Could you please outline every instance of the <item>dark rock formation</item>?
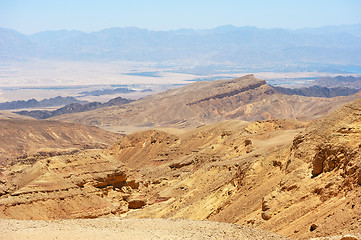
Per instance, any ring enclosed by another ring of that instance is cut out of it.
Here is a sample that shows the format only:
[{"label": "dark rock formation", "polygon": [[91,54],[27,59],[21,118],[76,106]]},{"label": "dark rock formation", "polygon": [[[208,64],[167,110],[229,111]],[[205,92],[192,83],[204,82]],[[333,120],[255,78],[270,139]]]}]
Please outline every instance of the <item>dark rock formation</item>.
[{"label": "dark rock formation", "polygon": [[117,97],[117,98],[112,99],[105,103],[96,102],[86,103],[87,104],[73,103],[69,104],[63,107],[53,111],[42,110],[26,111],[20,111],[16,113],[18,114],[28,116],[38,119],[46,119],[51,117],[58,116],[64,114],[82,112],[98,109],[99,108],[112,106],[116,105],[120,105],[132,102],[132,100],[126,99],[121,97]]},{"label": "dark rock formation", "polygon": [[314,86],[310,86],[312,87],[307,87],[294,89],[281,87],[272,87],[275,89],[280,92],[284,94],[291,95],[297,95],[309,97],[321,97],[330,98],[340,96],[348,96],[356,93],[361,89],[356,89],[345,87],[332,87]]},{"label": "dark rock formation", "polygon": [[80,101],[73,97],[62,97],[58,96],[58,97],[46,99],[39,101],[32,99],[26,101],[22,100],[9,102],[1,103],[0,104],[0,110],[5,110],[18,109],[27,108],[46,107],[59,106],[67,104],[76,103],[84,103],[87,101]]}]

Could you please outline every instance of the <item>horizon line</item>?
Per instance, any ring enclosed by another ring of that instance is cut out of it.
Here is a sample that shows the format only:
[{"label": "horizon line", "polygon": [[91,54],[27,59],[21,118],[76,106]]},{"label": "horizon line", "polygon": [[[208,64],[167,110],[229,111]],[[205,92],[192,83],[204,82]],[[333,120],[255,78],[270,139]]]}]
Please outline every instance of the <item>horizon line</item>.
[{"label": "horizon line", "polygon": [[273,27],[260,27],[249,25],[236,26],[232,24],[219,25],[214,27],[206,28],[196,28],[184,27],[165,30],[157,30],[149,28],[134,26],[122,26],[106,27],[99,30],[93,30],[89,31],[74,29],[68,29],[64,28],[60,29],[45,30],[41,30],[36,32],[30,33],[24,33],[13,28],[5,27],[1,27],[0,25],[0,28],[15,31],[21,34],[26,35],[32,35],[37,34],[43,32],[59,32],[63,31],[72,32],[72,31],[77,32],[81,32],[89,34],[111,29],[129,29],[133,28],[136,29],[149,31],[154,32],[166,32],[186,30],[197,31],[202,31],[213,30],[219,28],[225,27],[240,28],[251,28],[267,30],[272,30],[279,29],[293,31],[301,30],[306,29],[316,29],[328,27],[333,27],[352,26],[361,25],[361,21],[360,23],[346,24],[330,25],[326,25],[315,27],[305,27],[295,28]]}]

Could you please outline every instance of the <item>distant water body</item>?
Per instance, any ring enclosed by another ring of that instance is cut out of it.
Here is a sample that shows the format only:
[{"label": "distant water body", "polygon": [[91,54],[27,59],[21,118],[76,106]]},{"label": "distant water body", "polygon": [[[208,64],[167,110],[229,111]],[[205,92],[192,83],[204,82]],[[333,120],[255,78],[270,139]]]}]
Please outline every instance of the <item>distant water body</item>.
[{"label": "distant water body", "polygon": [[345,66],[344,68],[343,66],[341,70],[348,73],[359,74],[361,74],[361,66]]}]

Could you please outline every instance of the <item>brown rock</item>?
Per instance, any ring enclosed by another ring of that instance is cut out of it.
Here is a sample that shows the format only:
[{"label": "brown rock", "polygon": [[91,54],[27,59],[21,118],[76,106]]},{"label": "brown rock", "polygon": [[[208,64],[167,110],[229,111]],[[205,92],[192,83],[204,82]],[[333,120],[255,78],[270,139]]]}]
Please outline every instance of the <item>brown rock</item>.
[{"label": "brown rock", "polygon": [[128,201],[128,208],[131,209],[139,209],[146,205],[146,201],[145,200],[136,199]]},{"label": "brown rock", "polygon": [[268,212],[262,212],[261,216],[262,218],[263,219],[267,221],[267,220],[271,219],[271,214]]},{"label": "brown rock", "polygon": [[244,142],[244,144],[245,146],[252,145],[252,141],[248,139],[247,138]]},{"label": "brown rock", "polygon": [[347,235],[348,236],[344,236],[339,240],[359,240],[359,238],[353,236]]},{"label": "brown rock", "polygon": [[140,185],[140,183],[135,180],[130,180],[126,182],[127,186],[131,187],[133,189],[138,189]]},{"label": "brown rock", "polygon": [[311,232],[317,229],[318,227],[318,225],[317,224],[313,224],[310,226],[310,230]]}]

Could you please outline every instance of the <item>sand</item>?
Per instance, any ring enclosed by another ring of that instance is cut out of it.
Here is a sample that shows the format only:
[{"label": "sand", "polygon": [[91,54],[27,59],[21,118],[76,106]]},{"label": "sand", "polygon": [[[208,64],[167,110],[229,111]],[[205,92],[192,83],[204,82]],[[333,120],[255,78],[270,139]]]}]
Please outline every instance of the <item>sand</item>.
[{"label": "sand", "polygon": [[10,220],[0,219],[0,239],[8,240],[13,239],[35,239],[39,240],[58,239],[64,239],[68,240],[75,239],[100,239],[104,240],[111,239],[145,239],[149,240],[154,239],[224,239],[237,239],[252,240],[273,239],[275,240],[288,238],[258,229],[253,229],[239,225],[206,221],[202,221],[171,219],[130,219],[108,218],[101,218],[97,219],[79,219],[50,221],[32,220]]}]

